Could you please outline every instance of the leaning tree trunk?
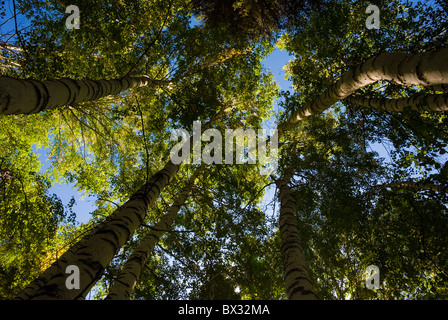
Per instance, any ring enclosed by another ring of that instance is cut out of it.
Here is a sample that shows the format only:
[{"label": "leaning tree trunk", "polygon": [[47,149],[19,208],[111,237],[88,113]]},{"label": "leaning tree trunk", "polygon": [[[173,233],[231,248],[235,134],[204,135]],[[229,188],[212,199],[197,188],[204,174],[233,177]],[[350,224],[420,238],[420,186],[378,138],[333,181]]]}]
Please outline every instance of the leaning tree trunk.
[{"label": "leaning tree trunk", "polygon": [[[93,286],[101,277],[105,269],[121,247],[126,243],[135,231],[142,223],[149,207],[157,198],[161,191],[171,180],[179,169],[179,165],[175,165],[170,161],[137,191],[130,198],[124,205],[119,208],[91,234],[81,240],[65,253],[40,276],[29,285],[15,299],[62,299],[66,300],[83,299]],[[67,267],[74,265],[79,268],[79,289],[68,289],[66,285],[67,276]]]},{"label": "leaning tree trunk", "polygon": [[112,285],[106,298],[108,300],[127,300],[133,291],[137,281],[140,276],[143,269],[149,256],[158,242],[165,232],[169,231],[181,207],[185,202],[191,191],[195,180],[200,173],[200,169],[197,169],[180,193],[179,195],[163,218],[150,229],[152,229],[142,240],[124,265],[120,273]]},{"label": "leaning tree trunk", "polygon": [[400,112],[406,109],[421,111],[448,111],[448,94],[429,94],[427,95],[418,95],[406,98],[395,99],[379,98],[368,98],[360,96],[350,96],[345,99],[348,102],[363,107],[375,109],[382,111],[393,111]]},{"label": "leaning tree trunk", "polygon": [[338,101],[342,100],[352,94],[359,89],[379,81],[390,81],[400,85],[410,86],[411,85],[419,85],[431,88],[442,89],[447,87],[443,84],[448,84],[448,47],[431,52],[417,54],[395,53],[384,53],[371,58],[342,75],[339,80],[329,87],[316,99],[300,107],[293,113],[289,119],[278,126],[279,136],[285,131],[293,127],[301,120],[309,116],[321,113]]},{"label": "leaning tree trunk", "polygon": [[0,77],[0,114],[31,114],[71,104],[89,101],[93,101],[105,96],[117,94],[127,89],[146,86],[151,83],[155,83],[159,84],[162,81],[152,80],[145,76],[141,77],[126,77],[122,79],[102,80],[82,80],[64,79],[40,81],[24,79],[18,79],[7,77]]},{"label": "leaning tree trunk", "polygon": [[297,203],[288,184],[292,174],[287,174],[276,182],[278,189],[279,187],[280,209],[279,224],[281,240],[281,247],[285,285],[288,298],[292,300],[317,300],[318,298],[315,292],[309,273],[302,246],[296,219]]}]

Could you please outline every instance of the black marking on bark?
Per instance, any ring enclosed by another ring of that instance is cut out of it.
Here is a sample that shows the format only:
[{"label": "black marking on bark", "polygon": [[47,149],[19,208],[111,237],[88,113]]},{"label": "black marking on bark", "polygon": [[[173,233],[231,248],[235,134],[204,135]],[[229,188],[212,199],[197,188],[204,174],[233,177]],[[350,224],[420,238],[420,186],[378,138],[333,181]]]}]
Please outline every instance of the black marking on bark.
[{"label": "black marking on bark", "polygon": [[285,271],[284,278],[289,277],[290,274],[294,272],[304,273],[306,271],[302,268],[295,267],[290,269],[286,272]]},{"label": "black marking on bark", "polygon": [[29,113],[37,113],[43,110],[44,105],[43,100],[43,96],[39,86],[39,82],[36,82],[32,80],[27,80],[27,83],[31,84],[31,85],[33,88],[37,99],[36,104],[33,108]]},{"label": "black marking on bark", "polygon": [[290,292],[293,288],[298,286],[298,287],[302,288],[303,291],[304,287],[299,284],[303,281],[305,281],[311,284],[312,284],[309,278],[308,278],[304,276],[296,276],[298,277],[294,277],[293,282],[286,288],[287,292]]},{"label": "black marking on bark", "polygon": [[54,299],[60,298],[59,297],[59,292],[58,285],[56,284],[49,284],[51,285],[46,285],[44,286],[37,292],[32,296],[31,295],[31,299],[35,299],[40,300],[38,299],[43,299],[43,297],[47,297],[46,298],[50,297]]},{"label": "black marking on bark", "polygon": [[[102,269],[102,265],[98,262],[94,261],[90,259],[78,259],[77,261],[85,266],[85,267],[82,268],[82,272],[87,273],[90,278],[94,279],[96,278],[96,274]],[[93,273],[92,271],[93,269]]]},{"label": "black marking on bark", "polygon": [[128,221],[130,223],[134,223],[134,222],[131,218],[126,215],[125,215],[121,217],[123,218],[121,219]]},{"label": "black marking on bark", "polygon": [[292,289],[289,296],[292,297],[297,294],[301,294],[299,295],[304,296],[314,295],[315,298],[318,299],[317,295],[312,291],[308,290],[305,290],[304,287],[299,287]]},{"label": "black marking on bark", "polygon": [[146,212],[147,205],[145,208],[139,208],[138,205],[135,205],[131,203],[127,205],[125,209],[129,211],[123,216],[123,217],[127,216],[128,220],[132,221],[132,223],[136,223],[128,216],[131,214],[135,216],[139,220],[140,224],[142,224],[144,220],[144,218],[143,216]]},{"label": "black marking on bark", "polygon": [[296,234],[298,232],[297,228],[297,224],[291,222],[287,222],[285,221],[281,223],[280,228],[280,232],[294,232],[295,230]]},{"label": "black marking on bark", "polygon": [[124,230],[127,233],[126,240],[130,238],[129,237],[133,234],[132,233],[130,229],[125,223],[121,222],[118,222],[110,224]]},{"label": "black marking on bark", "polygon": [[416,68],[416,72],[417,78],[421,81],[426,84],[428,84],[428,82],[424,75],[424,74],[421,67],[422,61],[421,61],[417,64]]},{"label": "black marking on bark", "polygon": [[[119,244],[119,240],[117,235],[114,230],[108,229],[102,229],[104,230],[99,230],[97,234],[99,235],[101,240],[107,243],[111,244],[111,245],[114,249],[114,251],[118,250]],[[106,236],[110,236],[108,235],[112,236],[113,240],[111,240]],[[105,236],[102,237],[103,233]]]},{"label": "black marking on bark", "polygon": [[68,92],[68,98],[67,98],[65,103],[64,104],[64,105],[71,104],[73,99],[72,98],[73,93],[69,85],[62,79],[57,81],[59,82],[57,83],[59,83],[66,87],[66,88]]},{"label": "black marking on bark", "polygon": [[124,286],[128,288],[130,288],[130,286],[126,281],[122,281],[120,278],[116,278],[115,281],[118,282]]}]

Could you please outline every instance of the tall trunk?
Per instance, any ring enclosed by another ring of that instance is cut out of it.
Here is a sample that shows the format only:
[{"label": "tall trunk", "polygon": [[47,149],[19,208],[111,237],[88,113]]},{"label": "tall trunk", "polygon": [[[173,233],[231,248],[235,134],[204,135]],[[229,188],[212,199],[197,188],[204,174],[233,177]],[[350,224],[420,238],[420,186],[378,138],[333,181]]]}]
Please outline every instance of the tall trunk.
[{"label": "tall trunk", "polygon": [[105,96],[117,94],[127,89],[146,86],[150,83],[160,83],[156,80],[152,80],[145,76],[140,77],[127,77],[122,79],[104,80],[82,80],[64,79],[40,81],[23,79],[18,79],[7,77],[0,77],[0,114],[31,114],[71,104],[89,101],[93,101]]},{"label": "tall trunk", "polygon": [[297,207],[297,203],[288,184],[292,174],[286,174],[276,182],[278,189],[279,187],[280,209],[279,224],[281,240],[281,250],[282,254],[284,278],[287,295],[290,300],[317,300],[318,298],[314,290],[312,282],[310,278],[307,264],[305,258],[297,225],[296,215]]},{"label": "tall trunk", "polygon": [[353,104],[364,107],[371,108],[383,111],[395,111],[400,112],[407,108],[419,111],[448,111],[448,94],[433,94],[429,95],[423,95],[397,99],[377,98],[369,98],[358,96],[348,96],[345,100]]},{"label": "tall trunk", "polygon": [[112,285],[106,298],[108,300],[127,300],[133,291],[137,281],[140,276],[148,258],[155,246],[166,231],[169,231],[181,207],[185,202],[189,195],[193,186],[195,180],[200,172],[200,169],[197,169],[180,193],[168,211],[160,221],[152,227],[152,229],[142,240],[124,265],[120,273]]},{"label": "tall trunk", "polygon": [[[66,300],[83,299],[93,286],[101,277],[104,270],[119,250],[129,239],[135,231],[142,223],[149,207],[157,198],[163,188],[168,184],[178,171],[180,165],[175,165],[170,161],[137,191],[130,198],[124,205],[119,208],[103,223],[89,235],[81,240],[65,253],[40,276],[28,286],[24,290],[16,299],[62,299]],[[71,264],[79,268],[79,289],[67,289],[66,284],[67,276],[66,271]]]},{"label": "tall trunk", "polygon": [[448,84],[448,47],[431,52],[417,54],[393,53],[386,53],[370,58],[355,68],[348,71],[337,81],[326,90],[316,99],[298,108],[291,116],[288,120],[278,126],[279,134],[295,125],[301,120],[309,116],[321,113],[338,101],[344,99],[359,89],[382,80],[388,80],[400,85],[420,85],[430,87],[444,84]]}]

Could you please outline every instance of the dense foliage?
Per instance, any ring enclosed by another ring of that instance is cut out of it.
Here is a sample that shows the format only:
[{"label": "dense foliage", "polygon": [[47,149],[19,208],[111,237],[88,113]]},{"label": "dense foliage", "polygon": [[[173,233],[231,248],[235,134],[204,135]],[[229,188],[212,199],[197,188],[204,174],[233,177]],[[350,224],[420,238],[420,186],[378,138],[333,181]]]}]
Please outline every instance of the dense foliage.
[{"label": "dense foliage", "polygon": [[[87,79],[109,79],[142,74],[155,80],[151,86],[126,91],[121,94],[34,115],[0,116],[0,298],[11,299],[89,229],[102,221],[166,163],[175,142],[169,140],[173,129],[193,130],[193,121],[199,120],[219,130],[243,128],[259,129],[285,120],[299,106],[316,98],[345,72],[373,55],[385,52],[424,52],[447,46],[448,8],[445,1],[379,1],[381,29],[366,29],[368,1],[333,0],[311,1],[205,1],[171,0],[141,1],[91,0],[61,1],[17,0],[0,7],[0,58],[2,75],[40,80],[58,78]],[[308,118],[281,137],[279,168],[272,176],[260,175],[258,164],[206,165],[198,178],[186,203],[182,206],[171,230],[161,239],[149,259],[131,298],[138,299],[285,299],[275,183],[285,169],[293,168],[292,188],[298,203],[297,221],[314,285],[320,299],[446,299],[448,295],[448,193],[432,190],[429,185],[448,186],[448,169],[446,162],[448,123],[447,112],[382,112],[341,101],[325,112]],[[88,298],[104,298],[119,271],[143,237],[167,210],[198,165],[184,165],[150,210],[144,223],[114,259]],[[54,183],[74,183],[77,190],[97,199],[88,223],[77,222],[73,202],[65,204],[49,191]],[[396,98],[438,92],[431,88],[403,87],[380,81],[360,90],[363,96]],[[284,68],[293,88],[282,91],[262,61],[277,48],[288,51],[292,59]],[[370,264],[380,267],[381,288],[374,290],[365,289],[365,270]],[[65,7],[70,4],[78,5],[81,13],[81,29],[67,30]],[[420,188],[405,186],[403,182],[420,182]]]}]

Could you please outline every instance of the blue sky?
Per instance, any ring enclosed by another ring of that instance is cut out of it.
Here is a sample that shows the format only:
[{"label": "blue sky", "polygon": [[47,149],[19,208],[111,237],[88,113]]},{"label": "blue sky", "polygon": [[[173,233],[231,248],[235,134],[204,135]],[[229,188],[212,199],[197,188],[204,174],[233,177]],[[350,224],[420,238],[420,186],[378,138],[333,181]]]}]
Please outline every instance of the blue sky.
[{"label": "blue sky", "polygon": [[[74,209],[80,222],[86,222],[91,218],[90,213],[95,210],[94,199],[87,197],[81,192],[77,192],[74,187],[74,184],[66,184],[54,183],[49,192],[54,193],[60,197],[65,206],[67,205],[72,197],[75,197],[76,203]],[[277,47],[274,52],[268,56],[264,62],[265,67],[269,68],[273,74],[277,82],[282,90],[287,90],[291,89],[291,82],[285,79],[285,73],[283,69],[284,65],[291,59],[293,59],[286,50],[281,50]],[[7,34],[10,32],[14,31],[14,19],[12,19],[0,26],[0,34]],[[47,159],[46,150],[41,149],[37,151],[43,164],[41,172],[47,170],[50,165],[49,161]],[[7,19],[13,15],[13,10],[12,1],[6,1],[6,18],[1,20],[0,23],[3,23]],[[23,28],[27,26],[27,20],[23,17],[18,17],[17,21],[19,29]],[[378,145],[374,147],[380,154],[387,155],[383,147]],[[268,194],[266,201],[272,199],[272,189]],[[273,109],[277,112],[279,107],[275,104]],[[272,129],[272,119],[269,124]]]},{"label": "blue sky", "polygon": [[265,59],[264,64],[266,67],[270,68],[277,82],[283,90],[287,90],[291,88],[291,81],[285,79],[285,72],[283,71],[283,67],[288,61],[294,58],[286,50],[282,50],[277,47],[274,52]]},{"label": "blue sky", "polygon": [[[94,211],[96,208],[94,204],[96,200],[92,197],[88,197],[82,192],[77,191],[74,183],[62,183],[54,182],[49,192],[51,194],[55,194],[60,198],[64,205],[67,205],[72,197],[75,197],[76,204],[74,207],[79,222],[87,222],[91,217],[90,213]],[[274,52],[265,60],[264,65],[270,69],[281,89],[286,90],[290,89],[290,83],[284,78],[285,74],[282,68],[291,58],[287,52],[276,48]],[[12,17],[14,12],[12,1],[6,1],[5,7],[6,9],[6,17],[0,21],[0,34],[7,36],[9,34],[13,34],[15,27],[15,23],[14,19],[6,20]],[[47,155],[47,150],[43,149],[35,149],[42,163],[41,173],[45,172],[51,165]],[[18,16],[17,19],[18,30],[25,28],[29,25],[29,21],[23,16]],[[273,192],[269,192],[268,198],[271,198]],[[278,110],[277,105],[274,105],[274,111]],[[9,42],[14,42],[14,37],[9,40]]]},{"label": "blue sky", "polygon": [[[93,211],[96,208],[93,206],[94,200],[84,196],[84,194],[77,192],[73,188],[75,184],[64,184],[54,183],[49,191],[50,194],[55,194],[60,198],[64,205],[67,205],[72,197],[75,197],[76,203],[74,209],[78,216],[79,222],[86,222],[90,217],[89,213]],[[5,3],[6,15],[4,19],[0,19],[0,35],[3,35],[1,40],[6,41],[14,33],[15,27],[15,22],[12,18],[14,13],[12,1],[6,1]],[[42,164],[41,173],[45,172],[51,164],[48,160],[46,149],[33,149],[37,153]],[[23,16],[19,15],[17,18],[17,25],[19,30],[25,28],[29,25],[29,21]],[[12,43],[15,41],[16,37],[13,37],[7,42]]]},{"label": "blue sky", "polygon": [[[80,222],[87,222],[91,217],[90,213],[96,209],[95,205],[95,198],[86,196],[83,192],[78,192],[75,187],[75,183],[67,184],[54,183],[48,193],[55,193],[60,198],[64,205],[67,205],[72,197],[75,197],[76,203],[74,210],[77,215],[77,220]],[[283,67],[292,57],[284,50],[277,49],[265,60],[264,65],[271,70],[277,82],[284,91],[290,88],[290,82],[284,79],[285,75]],[[51,164],[48,160],[45,149],[36,150],[43,164],[41,172],[45,172]],[[273,187],[268,190],[266,202],[271,201],[273,194]],[[273,106],[277,111],[277,105]]]},{"label": "blue sky", "polygon": [[[95,210],[96,207],[94,206],[95,198],[88,197],[82,192],[78,192],[75,187],[75,183],[59,183],[57,182],[52,184],[52,186],[47,193],[52,194],[56,194],[61,200],[64,205],[67,205],[73,196],[75,199],[76,203],[73,209],[75,213],[76,211],[78,221],[83,223],[89,221],[90,217],[90,213]],[[42,165],[40,172],[43,173],[50,168],[51,164],[51,160],[50,162],[47,155],[48,149],[39,148],[41,149],[33,149],[39,156],[39,160],[41,161]]]}]

